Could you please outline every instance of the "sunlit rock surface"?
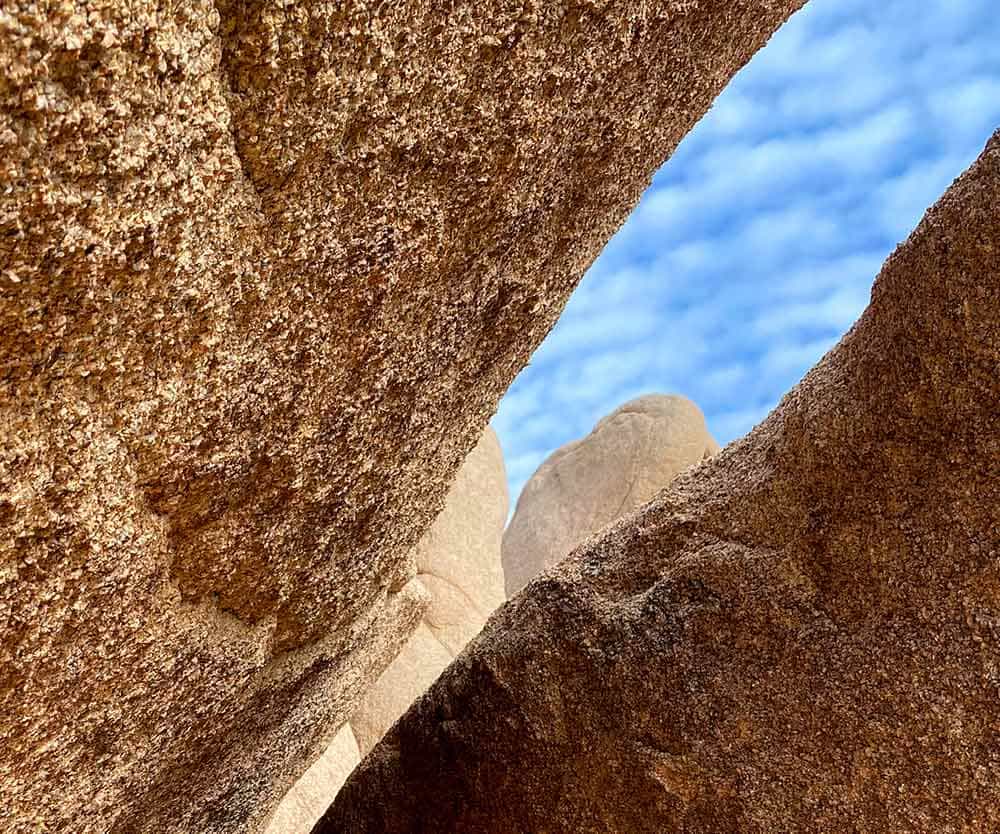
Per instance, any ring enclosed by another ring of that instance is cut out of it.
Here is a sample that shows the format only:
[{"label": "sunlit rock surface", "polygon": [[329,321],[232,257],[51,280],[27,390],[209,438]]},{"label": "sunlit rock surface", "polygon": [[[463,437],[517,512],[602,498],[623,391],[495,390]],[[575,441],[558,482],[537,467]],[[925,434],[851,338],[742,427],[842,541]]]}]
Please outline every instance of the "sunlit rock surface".
[{"label": "sunlit rock surface", "polygon": [[540,831],[717,834],[721,832],[988,832],[1000,830],[1000,347],[1000,132],[979,160],[952,187],[884,266],[860,321],[752,433],[678,479],[652,502],[594,538],[510,601],[355,771],[316,831],[361,834]]},{"label": "sunlit rock surface", "polygon": [[682,0],[547,4],[504,0],[388,3],[98,0],[84,4],[7,3],[0,16],[0,409],[0,829],[12,832],[255,832],[416,628],[429,597],[416,583],[412,550],[439,511],[452,478],[514,376],[550,327],[582,273],[630,210],[655,171],[735,72],[803,0]]},{"label": "sunlit rock surface", "polygon": [[550,455],[525,484],[503,541],[503,565],[508,596],[512,596],[545,568],[557,563],[584,539],[649,500],[680,472],[719,450],[708,430],[703,413],[688,399],[675,395],[646,395],[624,404],[600,420],[589,435],[565,445]]},{"label": "sunlit rock surface", "polygon": [[351,772],[360,761],[360,752],[357,741],[350,725],[344,725],[338,732],[322,754],[297,781],[290,791],[282,799],[267,826],[265,834],[304,834],[318,820]]},{"label": "sunlit rock surface", "polygon": [[501,561],[501,540],[508,509],[507,481],[501,449],[495,432],[489,427],[464,462],[448,494],[443,510],[415,548],[417,583],[425,589],[429,601],[417,629],[374,684],[367,689],[357,709],[320,758],[297,781],[282,800],[265,834],[297,834],[308,831],[322,814],[362,755],[373,747],[416,698],[424,692],[463,647],[481,629],[489,614],[504,601]]},{"label": "sunlit rock surface", "polygon": [[480,631],[487,618],[505,600],[501,562],[501,541],[508,510],[506,475],[500,445],[490,427],[460,469],[440,515],[415,548],[418,579],[429,592],[430,601],[418,629],[374,685],[367,692],[350,720],[362,754],[371,749],[417,697],[423,693],[472,637]]}]

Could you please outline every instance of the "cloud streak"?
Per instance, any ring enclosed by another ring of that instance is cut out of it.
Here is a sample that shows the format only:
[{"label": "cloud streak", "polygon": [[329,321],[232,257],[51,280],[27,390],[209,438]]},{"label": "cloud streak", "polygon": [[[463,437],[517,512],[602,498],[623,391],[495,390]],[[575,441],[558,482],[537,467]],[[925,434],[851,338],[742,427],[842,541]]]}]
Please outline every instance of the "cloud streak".
[{"label": "cloud streak", "polygon": [[639,206],[585,276],[558,323],[502,401],[494,422],[505,451],[513,497],[544,457],[559,446],[588,432],[596,420],[630,397],[649,391],[677,391],[692,397],[705,411],[712,431],[723,444],[749,431],[837,340],[862,311],[881,263],[959,173],[971,163],[1000,121],[1000,23],[992,0],[925,0],[917,11],[910,0],[811,0],[742,71],[655,178]]}]

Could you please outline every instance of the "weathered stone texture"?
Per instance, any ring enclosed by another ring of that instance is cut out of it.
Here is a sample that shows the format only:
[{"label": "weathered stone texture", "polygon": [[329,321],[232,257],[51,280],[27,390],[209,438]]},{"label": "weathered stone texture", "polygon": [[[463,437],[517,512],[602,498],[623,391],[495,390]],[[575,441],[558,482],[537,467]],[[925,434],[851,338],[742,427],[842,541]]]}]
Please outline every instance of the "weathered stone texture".
[{"label": "weathered stone texture", "polygon": [[264,834],[300,834],[309,830],[321,816],[353,768],[418,696],[423,693],[472,637],[480,631],[488,616],[505,600],[501,562],[501,542],[508,511],[508,492],[502,452],[495,432],[489,426],[461,466],[447,496],[444,508],[414,550],[417,578],[411,585],[425,589],[428,602],[418,627],[381,675],[364,693],[358,708],[315,763],[301,776],[282,799]]},{"label": "weathered stone texture", "polygon": [[731,76],[803,0],[610,0],[539,4],[532,0],[256,3],[230,0],[14,2],[0,8],[0,614],[0,828],[13,832],[259,832],[280,797],[415,628],[425,603],[409,553],[440,507],[452,476],[514,375],[549,328],[581,273],[633,205],[652,174]]},{"label": "weathered stone texture", "polygon": [[1000,202],[1000,132],[972,168],[962,176],[884,266],[862,319],[756,430],[676,481],[650,504],[617,523],[533,583],[505,607],[357,769],[316,831],[359,834],[405,832],[656,832],[990,832],[1000,830]]},{"label": "weathered stone texture", "polygon": [[720,449],[708,431],[703,414],[693,402],[679,395],[648,394],[628,402],[602,418],[586,437],[571,442],[552,453],[539,467],[521,491],[514,514],[503,536],[503,566],[507,596],[513,596],[539,573],[568,555],[584,539],[652,498],[679,473]]}]

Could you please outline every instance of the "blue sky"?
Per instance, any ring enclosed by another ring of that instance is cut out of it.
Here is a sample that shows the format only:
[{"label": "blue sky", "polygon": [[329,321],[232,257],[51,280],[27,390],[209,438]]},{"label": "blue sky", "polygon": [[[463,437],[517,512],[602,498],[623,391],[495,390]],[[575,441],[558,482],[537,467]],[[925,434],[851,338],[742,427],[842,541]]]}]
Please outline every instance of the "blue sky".
[{"label": "blue sky", "polygon": [[600,417],[642,392],[683,392],[703,407],[713,434],[724,444],[748,432],[852,324],[867,303],[872,282],[886,256],[907,236],[924,212],[977,155],[1000,120],[1000,7],[992,0],[810,0],[735,79],[656,177],[636,210],[586,274],[559,321],[505,396],[493,421],[504,450],[512,498],[548,454],[570,440],[585,435]]}]

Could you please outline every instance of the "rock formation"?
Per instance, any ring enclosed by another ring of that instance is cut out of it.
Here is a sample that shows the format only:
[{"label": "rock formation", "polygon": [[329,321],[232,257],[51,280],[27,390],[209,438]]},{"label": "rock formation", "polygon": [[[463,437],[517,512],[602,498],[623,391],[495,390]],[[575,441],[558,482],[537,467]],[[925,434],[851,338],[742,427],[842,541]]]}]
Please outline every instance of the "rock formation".
[{"label": "rock formation", "polygon": [[647,395],[628,402],[600,420],[588,436],[563,446],[550,455],[526,483],[503,539],[503,565],[507,595],[511,597],[542,571],[561,560],[581,541],[650,499],[680,472],[719,450],[708,431],[703,414],[693,402],[678,395]]},{"label": "rock formation", "polygon": [[316,831],[359,834],[405,832],[689,832],[988,832],[1000,830],[1000,336],[1000,131],[977,162],[951,188],[883,267],[861,320],[751,434],[677,480],[650,504],[590,541],[510,601],[355,771]]},{"label": "rock formation", "polygon": [[296,782],[288,793],[284,796],[267,825],[265,834],[305,834],[320,817],[361,758],[359,747],[350,725],[344,725],[337,733],[321,755]]},{"label": "rock formation", "polygon": [[506,475],[500,446],[494,431],[489,427],[462,466],[446,500],[444,509],[416,547],[417,579],[428,591],[430,601],[418,629],[363,699],[350,720],[362,754],[367,753],[418,696],[424,692],[474,635],[478,634],[489,615],[505,600],[501,559],[501,542],[508,510]]},{"label": "rock formation", "polygon": [[9,832],[260,832],[278,801],[416,627],[427,599],[414,584],[411,551],[441,506],[451,479],[514,375],[550,327],[580,275],[635,202],[653,173],[732,76],[803,0],[615,0],[540,4],[530,0],[250,3],[233,0],[95,0],[86,4],[10,3],[0,13],[0,518],[0,827]]},{"label": "rock formation", "polygon": [[417,629],[372,687],[365,692],[361,704],[321,757],[298,780],[282,800],[265,834],[301,834],[313,827],[362,755],[371,749],[417,697],[423,693],[471,638],[479,632],[490,613],[504,601],[501,561],[501,540],[508,510],[507,484],[501,449],[495,433],[490,427],[464,462],[447,497],[443,510],[415,548],[417,581],[426,591],[429,602]]}]

